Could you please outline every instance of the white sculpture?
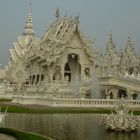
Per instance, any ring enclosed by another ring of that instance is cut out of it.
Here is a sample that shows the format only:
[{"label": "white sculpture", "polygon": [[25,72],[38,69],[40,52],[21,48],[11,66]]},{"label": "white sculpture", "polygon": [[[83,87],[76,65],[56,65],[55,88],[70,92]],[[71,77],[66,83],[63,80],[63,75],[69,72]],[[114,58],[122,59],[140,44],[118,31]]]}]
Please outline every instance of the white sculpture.
[{"label": "white sculpture", "polygon": [[129,75],[127,71],[125,71],[124,78],[129,78]]},{"label": "white sculpture", "polygon": [[134,90],[127,88],[127,91],[128,99],[132,99],[131,100],[133,99],[134,91]]},{"label": "white sculpture", "polygon": [[8,108],[7,106],[4,112],[1,111],[1,106],[0,108],[0,127],[2,127],[4,122],[7,115],[7,112]]},{"label": "white sculpture", "polygon": [[111,93],[112,93],[112,89],[105,89],[105,91],[106,99],[110,99]]},{"label": "white sculpture", "polygon": [[138,122],[138,118],[133,115],[133,110],[130,115],[129,110],[129,104],[125,102],[126,101],[122,98],[124,97],[122,97],[115,106],[115,113],[112,112],[111,114],[107,115],[106,116],[104,121],[106,129],[116,131],[126,132],[131,131],[137,131],[137,130],[139,126]]}]

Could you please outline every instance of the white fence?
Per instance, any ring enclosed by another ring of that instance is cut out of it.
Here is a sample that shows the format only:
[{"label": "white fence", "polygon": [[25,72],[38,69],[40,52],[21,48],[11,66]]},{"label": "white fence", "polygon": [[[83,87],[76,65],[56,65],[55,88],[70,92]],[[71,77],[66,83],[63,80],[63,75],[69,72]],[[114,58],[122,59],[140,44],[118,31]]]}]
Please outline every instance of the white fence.
[{"label": "white fence", "polygon": [[[114,107],[117,102],[118,104],[118,100],[114,100],[98,99],[56,99],[54,100],[53,98],[53,106],[58,107],[85,107],[100,108],[110,108]],[[135,100],[129,101],[131,100],[126,100],[127,104],[128,102],[129,107],[134,108],[139,108],[140,110],[140,102],[139,100]]]},{"label": "white fence", "polygon": [[[79,107],[86,108],[114,108],[116,103],[118,103],[119,100],[115,100],[109,99],[111,100],[103,99],[75,99],[59,98],[50,98],[50,99],[46,97],[42,97],[38,96],[39,97],[33,96],[35,97],[31,96],[30,97],[28,96],[21,96],[19,97],[14,97],[14,98],[13,102],[23,104],[35,104],[48,106],[53,107],[64,107],[81,108]],[[140,100],[125,100],[125,102],[127,102],[130,108],[140,109]]]}]

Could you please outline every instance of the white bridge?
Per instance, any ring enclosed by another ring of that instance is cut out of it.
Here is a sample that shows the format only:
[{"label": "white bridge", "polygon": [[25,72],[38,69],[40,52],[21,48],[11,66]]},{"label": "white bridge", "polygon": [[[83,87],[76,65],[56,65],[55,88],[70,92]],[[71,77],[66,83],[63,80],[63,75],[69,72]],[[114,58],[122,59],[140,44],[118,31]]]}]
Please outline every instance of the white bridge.
[{"label": "white bridge", "polygon": [[115,77],[111,76],[113,77],[103,77],[99,79],[100,81],[100,86],[114,86],[120,89],[125,89],[123,90],[129,89],[133,89],[136,93],[140,93],[140,81],[138,80],[126,78],[120,77]]},{"label": "white bridge", "polygon": [[[70,98],[72,99],[66,98],[52,98],[48,99],[47,97],[35,96],[20,96],[20,98],[19,100],[19,96],[15,96],[13,102],[23,104],[36,104],[45,106],[56,107],[63,107],[78,108],[82,108],[80,107],[87,108],[106,108],[106,109],[110,108],[114,108],[115,104],[121,99],[116,100],[110,99],[111,100],[105,99],[76,99]],[[140,100],[125,100],[129,105],[130,108],[136,109],[140,109]]]}]

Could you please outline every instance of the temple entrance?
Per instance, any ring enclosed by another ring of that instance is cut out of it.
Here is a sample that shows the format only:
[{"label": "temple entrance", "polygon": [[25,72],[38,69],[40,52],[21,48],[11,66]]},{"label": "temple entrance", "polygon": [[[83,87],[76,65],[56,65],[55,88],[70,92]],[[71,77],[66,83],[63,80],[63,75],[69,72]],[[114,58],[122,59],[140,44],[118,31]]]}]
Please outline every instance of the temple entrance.
[{"label": "temple entrance", "polygon": [[133,94],[132,96],[134,101],[135,100],[136,100],[138,95],[137,94]]},{"label": "temple entrance", "polygon": [[81,66],[78,61],[79,59],[78,55],[73,54],[69,54],[71,55],[68,55],[68,60],[66,64],[65,63],[64,74],[64,79],[67,79],[67,81],[72,83],[75,84],[79,83],[81,80]]},{"label": "temple entrance", "polygon": [[120,99],[122,96],[123,98],[127,98],[127,94],[125,90],[119,89],[118,95]]}]

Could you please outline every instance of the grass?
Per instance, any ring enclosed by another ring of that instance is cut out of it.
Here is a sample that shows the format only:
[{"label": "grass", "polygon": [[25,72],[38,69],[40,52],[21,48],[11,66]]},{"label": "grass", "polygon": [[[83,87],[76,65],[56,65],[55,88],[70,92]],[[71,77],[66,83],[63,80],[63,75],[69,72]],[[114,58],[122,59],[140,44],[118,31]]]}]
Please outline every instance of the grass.
[{"label": "grass", "polygon": [[[79,108],[52,108],[48,107],[44,108],[28,107],[11,105],[8,105],[8,113],[43,113],[41,114],[46,113],[46,114],[49,113],[49,114],[53,113],[51,114],[56,113],[97,113],[106,114],[111,113],[111,110],[103,109],[85,109],[81,108],[83,109]],[[2,106],[2,111],[4,111],[5,110],[7,106],[5,105]]]},{"label": "grass", "polygon": [[31,133],[23,132],[8,128],[0,128],[0,133],[1,133],[15,137],[17,140],[48,140],[50,139],[43,137],[45,136],[41,136],[36,134]]},{"label": "grass", "polygon": [[2,98],[1,97],[0,102],[8,102],[12,101],[12,99],[8,99]]},{"label": "grass", "polygon": [[[97,108],[99,109],[85,108],[58,108],[46,107],[30,106],[24,105],[26,106],[21,105],[2,105],[2,110],[3,112],[6,108],[8,106],[8,113],[33,113],[48,114],[46,113],[50,114],[71,113],[75,114],[76,113],[90,113],[103,114],[107,114],[111,113],[111,109],[107,109],[99,108],[101,109]],[[136,110],[132,112],[134,112],[134,115],[140,115],[140,110]],[[114,112],[113,109],[112,111]]]},{"label": "grass", "polygon": [[[34,110],[32,109],[19,106],[17,106],[13,105],[15,106],[11,105],[12,106],[8,105],[8,111],[6,112],[11,113],[37,113],[37,110]],[[2,111],[4,111],[5,110],[7,106],[3,105],[5,106],[2,106]]]},{"label": "grass", "polygon": [[134,115],[140,115],[140,111],[133,111]]}]

